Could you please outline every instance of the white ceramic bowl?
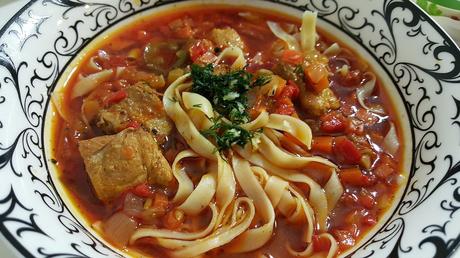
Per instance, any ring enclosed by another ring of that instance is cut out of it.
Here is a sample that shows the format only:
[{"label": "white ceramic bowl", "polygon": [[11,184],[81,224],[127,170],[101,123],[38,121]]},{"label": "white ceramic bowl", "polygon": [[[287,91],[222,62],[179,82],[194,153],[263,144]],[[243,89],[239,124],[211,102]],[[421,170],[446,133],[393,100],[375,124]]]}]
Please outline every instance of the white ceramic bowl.
[{"label": "white ceramic bowl", "polygon": [[[449,37],[420,9],[411,2],[403,0],[361,1],[331,0],[276,0],[258,1],[229,0],[212,2],[257,6],[276,10],[299,16],[304,9],[315,10],[319,13],[319,26],[356,50],[371,64],[392,97],[403,125],[406,144],[403,174],[407,176],[408,182],[397,194],[397,200],[381,221],[349,254],[353,257],[443,257],[453,254],[460,241],[460,158],[460,51]],[[115,29],[143,16],[181,5],[204,4],[212,1],[120,0],[95,2],[83,0],[41,0],[29,2],[0,30],[0,231],[20,257],[123,257],[123,253],[110,246],[96,234],[69,200],[57,176],[50,154],[50,122],[55,114],[50,102],[50,93],[62,85],[68,71],[78,62],[77,58],[89,44],[96,42]]]}]

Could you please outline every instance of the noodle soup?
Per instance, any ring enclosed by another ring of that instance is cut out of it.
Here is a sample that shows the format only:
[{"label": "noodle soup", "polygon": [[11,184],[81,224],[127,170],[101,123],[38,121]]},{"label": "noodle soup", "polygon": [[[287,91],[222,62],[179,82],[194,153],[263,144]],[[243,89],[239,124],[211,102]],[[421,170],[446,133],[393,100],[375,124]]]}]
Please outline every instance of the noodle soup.
[{"label": "noodle soup", "polygon": [[261,10],[212,6],[163,13],[138,22],[117,32],[87,54],[72,73],[65,88],[53,94],[53,100],[61,115],[54,122],[54,157],[60,170],[60,178],[76,204],[96,231],[105,239],[117,247],[149,257],[251,257],[307,257],[313,255],[334,257],[352,248],[381,218],[391,204],[398,188],[404,180],[401,172],[403,142],[401,130],[392,106],[378,78],[365,61],[341,42],[316,29],[316,13],[305,12],[300,20]]}]

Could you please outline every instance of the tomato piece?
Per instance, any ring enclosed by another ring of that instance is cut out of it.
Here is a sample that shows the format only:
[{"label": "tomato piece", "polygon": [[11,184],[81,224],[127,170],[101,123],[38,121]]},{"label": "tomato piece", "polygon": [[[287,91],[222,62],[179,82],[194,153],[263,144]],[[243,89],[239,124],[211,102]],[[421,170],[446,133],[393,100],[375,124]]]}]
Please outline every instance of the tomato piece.
[{"label": "tomato piece", "polygon": [[361,218],[361,223],[367,226],[372,226],[376,224],[377,223],[377,219],[375,215],[373,215],[369,214]]},{"label": "tomato piece", "polygon": [[359,164],[359,163],[361,159],[361,154],[359,150],[353,142],[348,139],[344,136],[339,137],[335,138],[334,145],[334,152],[339,161],[339,163],[343,162],[349,164]]},{"label": "tomato piece", "polygon": [[333,234],[337,241],[339,245],[339,249],[341,250],[345,250],[355,245],[355,240],[353,236],[352,232],[351,232],[347,230],[335,230],[334,229]]},{"label": "tomato piece", "polygon": [[192,61],[194,62],[204,54],[213,50],[213,44],[210,40],[204,39],[200,39],[202,40],[197,40],[189,49],[189,53]]},{"label": "tomato piece", "polygon": [[298,86],[293,82],[289,81],[287,85],[283,86],[281,92],[275,96],[275,108],[274,113],[285,115],[292,115],[296,113],[296,112],[292,99],[294,99],[298,97],[300,90]]},{"label": "tomato piece", "polygon": [[295,50],[284,50],[281,58],[284,63],[295,65],[301,64],[303,60],[303,57],[302,52]]},{"label": "tomato piece", "polygon": [[374,171],[375,175],[380,179],[384,180],[388,178],[388,177],[396,172],[395,166],[393,161],[387,156],[385,155],[381,155],[380,159],[382,160],[377,164],[377,166]]},{"label": "tomato piece", "polygon": [[107,106],[118,103],[125,99],[127,96],[126,90],[122,89],[112,93],[105,97],[103,102],[104,106]]},{"label": "tomato piece", "polygon": [[361,191],[360,195],[358,200],[361,205],[365,208],[369,210],[373,208],[374,207],[376,203],[374,198],[369,192],[365,191]]},{"label": "tomato piece", "polygon": [[323,91],[325,89],[329,87],[329,81],[328,77],[324,77],[317,83],[312,84],[313,87],[316,92],[319,93]]},{"label": "tomato piece", "polygon": [[335,112],[331,112],[321,116],[320,119],[321,123],[320,124],[320,128],[323,132],[330,133],[341,133],[345,131],[347,127],[346,119],[341,113]]},{"label": "tomato piece", "polygon": [[315,151],[325,154],[333,154],[333,144],[334,138],[330,136],[322,136],[318,137],[314,137],[312,143],[312,150]]},{"label": "tomato piece", "polygon": [[280,95],[280,97],[286,97],[291,99],[295,99],[299,96],[300,90],[296,83],[290,80],[289,79],[288,83],[283,89]]},{"label": "tomato piece", "polygon": [[277,100],[275,104],[275,109],[273,113],[284,115],[292,115],[297,112],[296,111],[292,102],[289,98],[282,98],[284,99]]},{"label": "tomato piece", "polygon": [[327,239],[323,237],[321,237],[317,235],[313,235],[312,241],[314,250],[316,252],[328,251],[330,248],[330,241]]},{"label": "tomato piece", "polygon": [[340,179],[343,184],[360,187],[369,186],[373,184],[373,179],[368,176],[363,174],[359,168],[353,167],[354,168],[349,168],[341,169],[338,174]]},{"label": "tomato piece", "polygon": [[131,191],[131,192],[136,195],[140,197],[146,198],[148,197],[152,197],[154,194],[152,190],[151,190],[149,185],[145,183],[143,183],[138,185]]}]

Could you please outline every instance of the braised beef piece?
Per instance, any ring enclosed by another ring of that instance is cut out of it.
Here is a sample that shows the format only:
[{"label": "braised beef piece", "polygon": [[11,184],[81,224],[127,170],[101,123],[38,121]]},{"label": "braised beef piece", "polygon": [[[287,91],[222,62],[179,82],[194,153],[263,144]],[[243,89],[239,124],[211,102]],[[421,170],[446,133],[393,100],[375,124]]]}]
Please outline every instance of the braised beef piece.
[{"label": "braised beef piece", "polygon": [[164,110],[162,102],[156,93],[157,92],[144,82],[140,82],[132,86],[126,88],[127,97],[119,102],[101,110],[98,114],[96,120],[96,124],[105,134],[113,134],[119,132],[124,129],[130,127],[135,127],[139,125],[155,135],[157,142],[161,144],[167,135],[171,132],[173,125]]},{"label": "braised beef piece", "polygon": [[222,48],[233,47],[237,47],[241,49],[244,49],[245,47],[244,43],[239,34],[232,28],[224,28],[222,29],[216,28],[211,31],[211,39],[218,47]]},{"label": "braised beef piece", "polygon": [[85,164],[86,169],[96,194],[99,199],[105,202],[110,201],[117,197],[126,190],[139,184],[146,182],[152,184],[167,185],[173,178],[171,168],[168,162],[163,155],[157,143],[152,134],[142,129],[133,129],[129,128],[115,135],[109,135],[97,137],[79,142],[79,150]]}]

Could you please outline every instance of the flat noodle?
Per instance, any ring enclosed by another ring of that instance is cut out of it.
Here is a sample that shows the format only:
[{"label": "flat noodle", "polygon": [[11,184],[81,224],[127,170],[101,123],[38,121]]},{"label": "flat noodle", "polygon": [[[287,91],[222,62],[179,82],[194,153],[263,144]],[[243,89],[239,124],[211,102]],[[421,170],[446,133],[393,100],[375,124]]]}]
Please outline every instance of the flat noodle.
[{"label": "flat noodle", "polygon": [[325,190],[328,204],[328,212],[331,212],[334,208],[342,195],[344,191],[343,187],[340,182],[339,178],[335,170],[334,170],[331,175],[326,184],[324,187],[324,192]]},{"label": "flat noodle", "polygon": [[261,167],[265,169],[270,173],[278,176],[284,179],[292,182],[303,183],[309,187],[310,191],[308,199],[312,206],[314,210],[316,215],[317,221],[321,230],[326,230],[326,221],[328,212],[328,208],[326,195],[324,191],[321,186],[309,177],[294,170],[283,169],[276,166],[267,160],[260,154],[251,152],[247,145],[244,149],[238,146],[232,148],[240,155],[246,159],[253,164]]},{"label": "flat noodle", "polygon": [[232,160],[233,162],[233,169],[239,184],[244,192],[254,203],[256,210],[264,224],[256,228],[247,230],[233,241],[224,250],[234,253],[248,252],[259,248],[269,241],[272,235],[275,221],[275,213],[272,204],[254,175],[248,162],[235,155]]},{"label": "flat noodle", "polygon": [[269,121],[269,116],[268,112],[264,111],[262,111],[257,117],[257,118],[250,122],[245,124],[240,125],[240,127],[244,129],[249,131],[253,131],[263,127],[267,125]]},{"label": "flat noodle", "polygon": [[338,249],[338,245],[336,241],[332,235],[328,233],[323,233],[318,236],[321,238],[326,238],[328,239],[330,243],[330,247],[328,252],[327,253],[327,254],[320,253],[316,254],[313,254],[313,245],[308,245],[306,249],[302,251],[297,251],[293,250],[289,245],[288,248],[288,252],[292,255],[296,257],[309,257],[314,258],[312,257],[319,258],[325,258],[323,257],[330,258],[334,258],[337,253]]},{"label": "flat noodle", "polygon": [[212,217],[210,222],[204,230],[196,232],[180,232],[171,230],[148,228],[141,228],[137,229],[130,239],[130,244],[139,239],[147,237],[154,238],[164,238],[186,240],[190,240],[203,238],[211,233],[215,226],[217,221],[217,215],[218,213],[216,205],[211,203],[209,206],[212,213]]},{"label": "flat noodle", "polygon": [[179,166],[180,161],[185,158],[192,157],[200,157],[196,153],[190,150],[184,150],[177,155],[173,163],[172,168],[172,172],[178,183],[178,188],[173,200],[174,203],[181,203],[192,193],[193,189],[193,183],[188,176],[184,168],[180,167]]},{"label": "flat noodle", "polygon": [[309,149],[311,148],[312,134],[310,127],[306,123],[299,119],[295,118],[291,116],[276,114],[269,114],[269,121],[266,127],[282,131],[289,133],[303,143]]},{"label": "flat noodle", "polygon": [[195,189],[189,196],[178,208],[188,215],[197,215],[208,206],[214,196],[216,189],[216,181],[214,173],[208,173],[203,176]]},{"label": "flat noodle", "polygon": [[304,168],[307,164],[311,162],[315,162],[323,164],[332,167],[336,167],[336,165],[328,160],[324,158],[318,156],[306,157],[298,156],[288,153],[284,151],[273,143],[266,135],[262,135],[260,139],[260,145],[259,152],[272,162],[275,165],[279,167],[291,169],[297,169]]},{"label": "flat noodle", "polygon": [[207,99],[200,95],[195,93],[187,92],[183,92],[182,95],[183,104],[190,118],[196,127],[200,130],[205,130],[211,127],[212,123],[211,118],[214,118],[214,111],[211,104]]},{"label": "flat noodle", "polygon": [[182,98],[184,105],[185,109],[189,110],[192,109],[196,109],[200,111],[205,114],[208,118],[213,118],[214,116],[214,111],[211,104],[208,99],[198,94],[190,92],[183,92],[182,94]]},{"label": "flat noodle", "polygon": [[[224,245],[228,243],[248,229],[255,215],[255,208],[252,200],[246,197],[240,197],[235,200],[234,207],[232,214],[232,223],[230,227],[224,228],[205,238],[193,241],[189,241],[166,239],[157,239],[159,245],[172,249],[180,249],[169,253],[173,257],[195,257],[208,251]],[[246,206],[246,210],[242,211],[241,207],[242,205]]]},{"label": "flat noodle", "polygon": [[316,38],[316,26],[317,12],[305,11],[303,14],[302,18],[302,22],[300,36],[301,46],[302,50],[307,52],[315,50]]},{"label": "flat noodle", "polygon": [[214,63],[214,65],[217,65],[228,57],[236,57],[236,59],[235,60],[231,66],[231,70],[236,71],[234,70],[239,70],[243,69],[246,65],[246,61],[244,56],[244,52],[239,48],[237,47],[231,46],[226,48],[225,48],[220,54],[217,59]]},{"label": "flat noodle", "polygon": [[178,97],[176,93],[176,89],[180,86],[189,78],[190,74],[185,74],[179,78],[173,83],[168,87],[164,94],[163,101],[164,106],[165,110],[168,115],[175,123],[177,129],[187,143],[194,151],[202,156],[212,160],[216,160],[215,149],[216,149],[214,145],[200,133],[190,118],[180,105],[181,97]]},{"label": "flat noodle", "polygon": [[226,161],[221,158],[219,154],[215,154],[218,161],[218,169],[216,199],[217,206],[220,208],[220,212],[218,220],[218,224],[221,224],[224,219],[226,209],[231,203],[234,198],[236,191],[236,183],[233,171],[231,167]]}]

